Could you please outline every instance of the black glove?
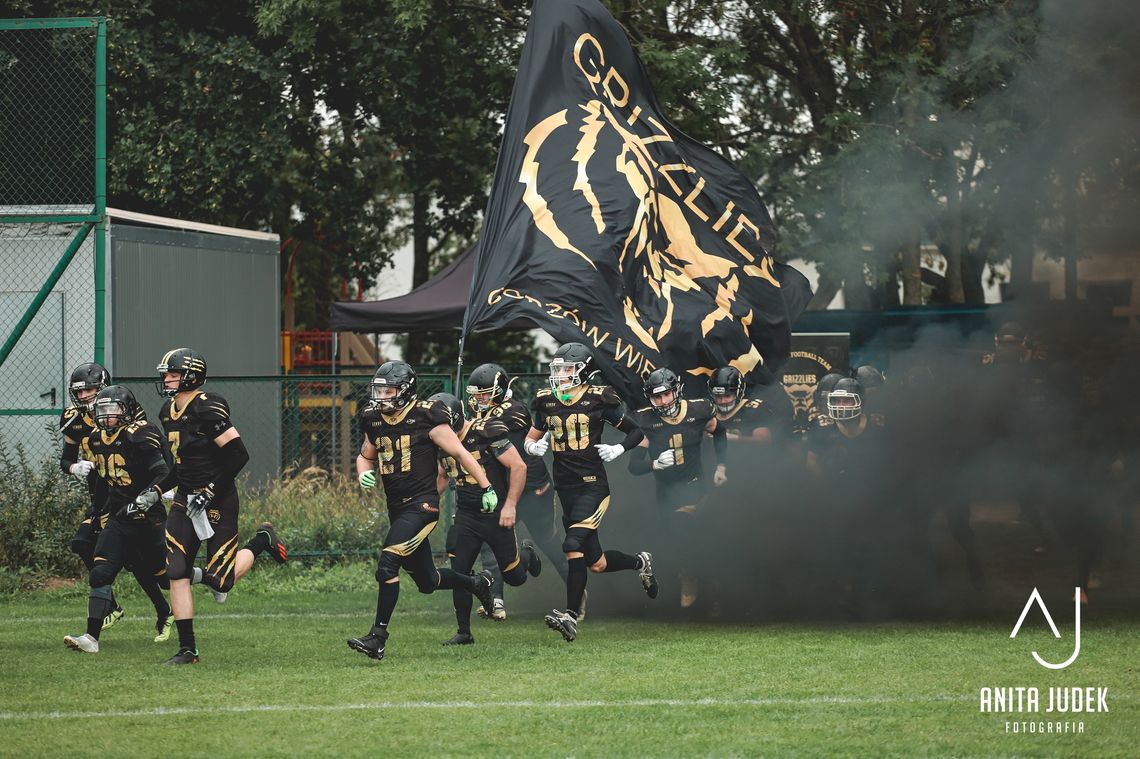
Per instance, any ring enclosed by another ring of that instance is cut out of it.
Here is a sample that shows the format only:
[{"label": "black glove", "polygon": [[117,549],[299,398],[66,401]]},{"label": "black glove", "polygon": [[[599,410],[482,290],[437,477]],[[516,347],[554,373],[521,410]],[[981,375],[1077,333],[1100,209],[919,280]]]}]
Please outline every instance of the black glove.
[{"label": "black glove", "polygon": [[196,491],[188,496],[186,506],[188,514],[192,516],[195,512],[204,511],[211,505],[215,496],[214,489],[214,483],[211,483],[206,486]]}]

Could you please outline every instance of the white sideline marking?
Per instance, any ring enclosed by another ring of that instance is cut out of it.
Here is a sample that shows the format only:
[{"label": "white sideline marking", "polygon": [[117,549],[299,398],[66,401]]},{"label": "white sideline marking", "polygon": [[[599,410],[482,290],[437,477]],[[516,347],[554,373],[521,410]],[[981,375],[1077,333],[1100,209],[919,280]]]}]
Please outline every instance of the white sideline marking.
[{"label": "white sideline marking", "polygon": [[[201,608],[195,612],[195,619],[214,621],[225,620],[274,619],[292,618],[302,615],[308,619],[367,619],[373,616],[372,610],[362,607],[360,612],[311,613],[300,611],[287,613],[283,612],[259,613],[202,613]],[[74,623],[85,618],[81,609],[76,615],[65,617],[14,617],[0,618],[0,625],[35,624],[63,624]],[[399,617],[428,616],[438,614],[437,610],[421,609],[413,609],[399,612]],[[137,621],[145,618],[149,623],[153,622],[153,612],[148,609],[145,613],[131,614],[129,608],[123,622]]]},{"label": "white sideline marking", "polygon": [[727,699],[720,698],[543,701],[524,700],[487,702],[463,701],[423,701],[340,704],[272,704],[206,707],[162,707],[135,710],[16,712],[0,712],[0,720],[34,720],[126,718],[160,716],[294,712],[337,712],[388,709],[465,709],[510,708],[581,709],[627,707],[721,707],[847,705],[910,703],[930,703],[977,700],[974,696],[944,696],[925,697],[859,697],[826,696],[794,698]]}]

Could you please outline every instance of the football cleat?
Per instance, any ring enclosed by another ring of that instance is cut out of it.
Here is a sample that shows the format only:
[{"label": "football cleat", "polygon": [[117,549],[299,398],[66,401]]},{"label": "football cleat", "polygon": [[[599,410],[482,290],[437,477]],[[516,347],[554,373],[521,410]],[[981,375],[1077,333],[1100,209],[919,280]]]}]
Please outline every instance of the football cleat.
[{"label": "football cleat", "polygon": [[375,625],[367,635],[357,638],[348,639],[347,643],[350,648],[376,660],[384,659],[386,641],[388,636],[387,631]]},{"label": "football cleat", "polygon": [[208,588],[213,596],[216,603],[219,604],[223,604],[227,601],[228,597],[228,592],[224,592],[216,590],[212,587],[207,585]]},{"label": "football cleat", "polygon": [[474,587],[471,592],[482,605],[484,610],[491,609],[493,616],[494,602],[492,587],[494,583],[493,577],[489,571],[485,570],[474,576]]},{"label": "football cleat", "polygon": [[648,552],[640,552],[637,556],[643,562],[643,567],[639,570],[638,574],[647,595],[650,599],[654,599],[658,596],[659,588],[658,582],[653,572],[652,565],[652,555]]},{"label": "football cleat", "polygon": [[493,608],[489,614],[484,607],[479,606],[477,613],[480,618],[485,619],[490,619],[496,621],[505,621],[507,617],[504,600],[496,597],[493,601]]},{"label": "football cleat", "polygon": [[168,641],[173,625],[174,619],[172,614],[169,614],[164,617],[157,620],[155,627],[157,633],[153,640],[157,643]]},{"label": "football cleat", "polygon": [[573,642],[576,637],[576,632],[577,620],[567,612],[563,612],[556,609],[544,617],[544,621],[549,628],[558,631],[562,636],[566,642]]},{"label": "football cleat", "polygon": [[92,653],[99,653],[99,641],[87,634],[77,636],[66,635],[64,639],[66,645],[73,650],[81,652]]},{"label": "football cleat", "polygon": [[189,648],[181,648],[176,654],[164,662],[164,665],[174,665],[195,664],[199,662],[199,656],[197,651]]},{"label": "football cleat", "polygon": [[103,623],[101,629],[105,631],[109,629],[118,621],[123,617],[125,612],[121,606],[117,606],[104,617]]},{"label": "football cleat", "polygon": [[256,533],[265,533],[269,539],[270,547],[268,552],[272,559],[278,564],[284,564],[287,560],[287,550],[285,545],[279,538],[273,526],[270,522],[263,522],[257,528]]},{"label": "football cleat", "polygon": [[474,637],[469,633],[457,632],[457,634],[447,641],[444,641],[442,645],[446,646],[469,645],[473,645],[475,641]]},{"label": "football cleat", "polygon": [[529,540],[525,540],[522,544],[522,548],[531,550],[531,558],[528,564],[527,569],[528,574],[533,577],[537,577],[541,574],[542,566],[542,562],[536,547],[533,542]]}]

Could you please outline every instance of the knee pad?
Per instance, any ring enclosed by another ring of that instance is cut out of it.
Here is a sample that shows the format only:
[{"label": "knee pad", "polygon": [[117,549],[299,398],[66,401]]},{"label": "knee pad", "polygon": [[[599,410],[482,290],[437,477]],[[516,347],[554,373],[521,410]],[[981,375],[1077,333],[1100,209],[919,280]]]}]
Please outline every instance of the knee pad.
[{"label": "knee pad", "polygon": [[213,572],[203,572],[203,583],[219,592],[225,593],[231,591],[236,579],[233,564],[230,564],[227,571],[220,575]]},{"label": "knee pad", "polygon": [[110,589],[118,572],[118,568],[104,561],[101,561],[96,563],[89,573],[89,583],[92,589],[92,595],[99,588],[106,587],[109,598]]},{"label": "knee pad", "polygon": [[185,555],[180,552],[172,552],[167,555],[166,575],[169,580],[193,579],[193,564]]},{"label": "knee pad", "polygon": [[90,522],[85,521],[78,528],[71,539],[69,547],[71,552],[89,561],[93,553],[96,541],[92,526]]},{"label": "knee pad", "polygon": [[385,551],[381,553],[375,576],[377,581],[382,584],[390,580],[399,576],[399,559],[394,554]]},{"label": "knee pad", "polygon": [[89,595],[88,610],[88,616],[95,619],[100,619],[106,617],[115,607],[111,585],[103,585],[105,586],[92,587]]},{"label": "knee pad", "polygon": [[525,583],[528,576],[526,568],[521,561],[515,567],[508,571],[503,571],[503,579],[506,584],[512,586],[519,586]]},{"label": "knee pad", "polygon": [[562,544],[563,553],[582,552],[586,536],[583,528],[573,528],[567,531],[566,536]]}]

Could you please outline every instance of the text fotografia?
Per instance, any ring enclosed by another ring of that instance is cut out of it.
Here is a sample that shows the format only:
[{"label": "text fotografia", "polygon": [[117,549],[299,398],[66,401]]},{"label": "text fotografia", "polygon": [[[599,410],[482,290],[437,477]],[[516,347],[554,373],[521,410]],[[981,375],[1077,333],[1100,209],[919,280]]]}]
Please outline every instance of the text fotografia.
[{"label": "text fotografia", "polygon": [[981,713],[1027,713],[1031,714],[1050,713],[1103,713],[1109,711],[1107,700],[1107,688],[1095,687],[1051,687],[1046,690],[1044,701],[1038,687],[982,687],[980,691],[979,701]]}]

